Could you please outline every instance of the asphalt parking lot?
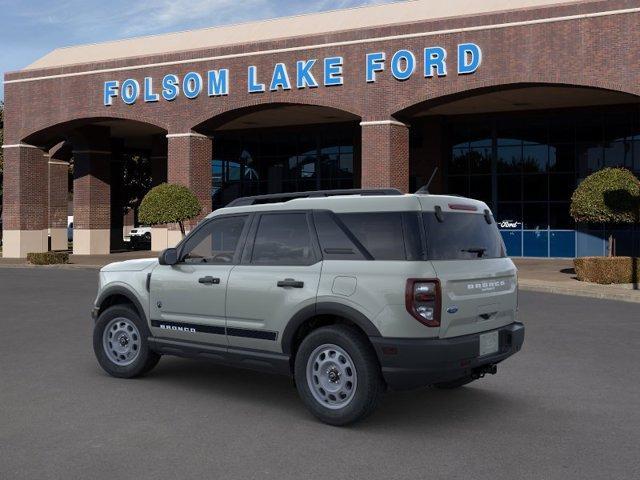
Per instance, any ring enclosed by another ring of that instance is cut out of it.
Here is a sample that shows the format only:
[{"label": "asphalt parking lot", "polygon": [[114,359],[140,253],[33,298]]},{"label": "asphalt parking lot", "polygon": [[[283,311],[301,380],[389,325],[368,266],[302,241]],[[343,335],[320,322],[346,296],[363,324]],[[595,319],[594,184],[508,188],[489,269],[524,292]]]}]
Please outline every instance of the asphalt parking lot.
[{"label": "asphalt parking lot", "polygon": [[106,376],[92,357],[90,307],[96,288],[96,270],[28,269],[0,268],[0,479],[196,479],[352,479],[625,479],[640,478],[638,447],[640,440],[640,305],[551,294],[520,292],[520,310],[528,331],[523,351],[502,365],[497,374],[456,391],[424,390],[387,395],[378,411],[365,422],[343,429],[318,424],[304,409],[289,379],[211,365],[200,361],[164,357],[150,376],[135,380],[119,380]]}]

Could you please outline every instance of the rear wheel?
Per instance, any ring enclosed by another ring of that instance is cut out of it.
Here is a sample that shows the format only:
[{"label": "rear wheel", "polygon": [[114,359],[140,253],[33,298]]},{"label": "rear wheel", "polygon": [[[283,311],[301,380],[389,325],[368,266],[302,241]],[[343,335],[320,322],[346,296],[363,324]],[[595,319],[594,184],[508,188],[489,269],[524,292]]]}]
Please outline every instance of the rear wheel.
[{"label": "rear wheel", "polygon": [[115,377],[124,378],[130,378],[143,375],[152,369],[159,361],[160,355],[150,350],[148,343],[149,332],[147,326],[134,309],[127,305],[114,305],[104,310],[99,316],[94,328],[93,341],[94,351],[99,364],[106,372]]},{"label": "rear wheel", "polygon": [[345,425],[361,419],[370,414],[378,404],[384,389],[384,384],[374,351],[358,331],[343,325],[334,325],[313,330],[302,342],[296,355],[295,364],[295,383],[302,400],[310,411],[323,422],[333,425]]}]

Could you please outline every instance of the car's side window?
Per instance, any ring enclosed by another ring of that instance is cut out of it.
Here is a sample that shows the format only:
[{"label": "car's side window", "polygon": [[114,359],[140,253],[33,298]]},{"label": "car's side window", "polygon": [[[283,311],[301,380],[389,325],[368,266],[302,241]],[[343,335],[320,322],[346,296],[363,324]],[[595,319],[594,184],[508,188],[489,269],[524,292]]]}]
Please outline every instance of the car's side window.
[{"label": "car's side window", "polygon": [[251,260],[251,264],[262,265],[308,265],[314,262],[314,251],[306,212],[284,213],[264,214],[260,218],[256,233]]},{"label": "car's side window", "polygon": [[338,217],[372,256],[376,260],[407,260],[403,235],[403,229],[402,214],[398,212],[370,212],[368,213],[348,213],[338,214]]},{"label": "car's side window", "polygon": [[233,263],[248,216],[232,216],[213,220],[196,232],[193,237],[189,238],[186,242],[182,250],[182,261],[186,263],[195,264],[203,263],[212,264],[228,264]]}]

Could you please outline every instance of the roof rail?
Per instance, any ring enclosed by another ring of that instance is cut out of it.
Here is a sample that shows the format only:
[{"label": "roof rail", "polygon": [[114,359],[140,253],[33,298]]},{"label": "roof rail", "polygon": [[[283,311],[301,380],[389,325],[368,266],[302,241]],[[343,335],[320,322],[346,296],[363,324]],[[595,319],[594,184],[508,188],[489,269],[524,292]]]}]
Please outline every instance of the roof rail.
[{"label": "roof rail", "polygon": [[250,206],[251,205],[268,203],[283,202],[299,198],[308,198],[325,197],[341,195],[359,195],[363,196],[384,195],[392,196],[403,195],[400,190],[391,188],[385,189],[353,189],[331,190],[323,190],[300,192],[283,193],[253,196],[241,197],[231,201],[226,207]]}]

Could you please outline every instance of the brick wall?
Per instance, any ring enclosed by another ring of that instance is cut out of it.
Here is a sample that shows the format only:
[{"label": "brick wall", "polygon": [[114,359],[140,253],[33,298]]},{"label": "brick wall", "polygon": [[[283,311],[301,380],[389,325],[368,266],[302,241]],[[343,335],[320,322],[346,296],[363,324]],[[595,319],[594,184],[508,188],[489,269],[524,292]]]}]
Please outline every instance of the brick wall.
[{"label": "brick wall", "polygon": [[[639,12],[594,16],[531,24],[521,22],[554,17],[589,15],[603,11],[638,7],[637,1],[624,0],[578,2],[566,5],[413,23],[300,38],[295,38],[91,64],[10,73],[5,76],[8,81],[115,68],[132,67],[124,71],[95,73],[5,84],[5,144],[15,144],[22,141],[47,148],[65,138],[81,119],[114,118],[136,120],[158,126],[170,134],[180,134],[194,131],[209,134],[206,122],[242,108],[281,103],[311,104],[337,108],[360,117],[364,122],[398,120],[410,123],[411,107],[422,102],[437,102],[481,89],[532,83],[575,85],[610,89],[640,95],[640,63],[637,58],[640,49]],[[141,85],[146,75],[158,80],[168,73],[176,73],[181,79],[187,71],[204,72],[227,67],[231,72],[229,96],[209,97],[204,93],[192,101],[182,96],[171,102],[125,104],[118,98],[110,108],[103,105],[102,86],[106,80],[136,78]],[[363,129],[362,162],[362,185],[408,187],[408,132],[401,126],[374,127],[366,125]],[[299,89],[249,94],[246,87],[247,66],[256,65],[266,84],[276,62],[285,62],[291,75],[295,70],[295,60],[344,56],[344,84],[340,86]],[[420,61],[422,49],[436,45],[445,47],[449,55],[448,76],[424,79],[420,67],[410,79],[400,82],[391,76],[388,66],[375,83],[367,83],[365,77],[365,53],[385,51],[388,61],[396,50],[403,48],[413,51]],[[206,212],[210,206],[210,170],[211,144],[196,137],[175,137],[169,141],[168,180],[186,184],[195,190]],[[29,211],[30,191],[37,191],[43,176],[27,173],[25,165],[35,165],[36,152],[8,151],[5,170],[5,225],[40,225],[42,220]],[[106,222],[105,213],[96,212],[95,218],[82,210],[87,205],[108,204],[101,166],[88,161],[83,167],[92,174],[76,180],[76,214],[81,216],[79,228],[103,227]],[[462,42],[474,42],[483,49],[483,63],[472,75],[458,75],[455,70],[456,46]],[[259,55],[260,50],[301,48],[299,50]],[[139,65],[175,61],[184,63],[143,68]],[[415,36],[368,42],[363,40],[398,35]],[[220,57],[225,59],[196,62],[198,58]],[[327,45],[333,45],[307,49],[307,45]],[[441,32],[424,36],[423,32]]]}]

